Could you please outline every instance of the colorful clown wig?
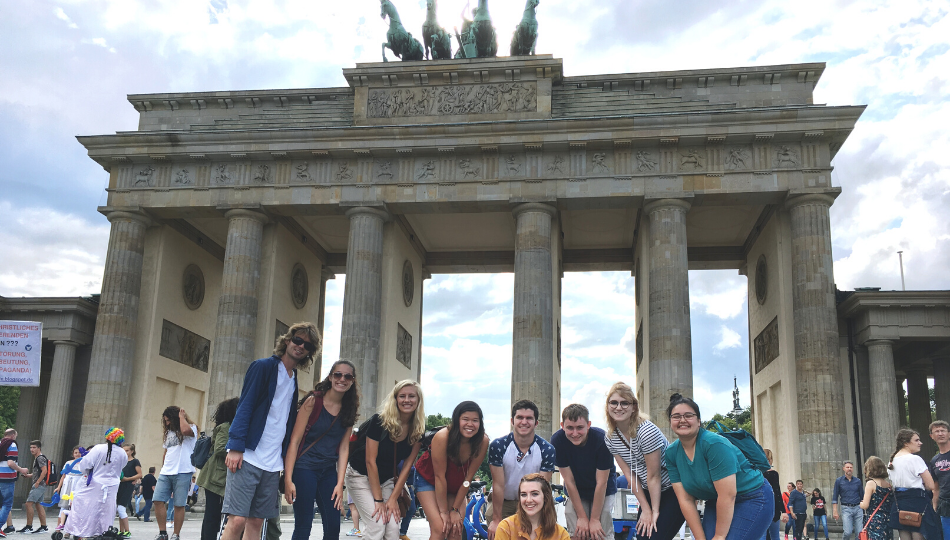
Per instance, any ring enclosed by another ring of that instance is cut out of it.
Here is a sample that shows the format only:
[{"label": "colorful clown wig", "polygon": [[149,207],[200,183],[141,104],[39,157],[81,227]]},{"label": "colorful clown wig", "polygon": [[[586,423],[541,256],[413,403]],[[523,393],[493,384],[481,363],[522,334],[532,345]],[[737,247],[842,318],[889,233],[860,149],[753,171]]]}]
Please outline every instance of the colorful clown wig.
[{"label": "colorful clown wig", "polygon": [[109,442],[116,445],[122,445],[125,440],[124,432],[119,428],[115,427],[111,427],[106,431],[105,435],[105,439]]}]

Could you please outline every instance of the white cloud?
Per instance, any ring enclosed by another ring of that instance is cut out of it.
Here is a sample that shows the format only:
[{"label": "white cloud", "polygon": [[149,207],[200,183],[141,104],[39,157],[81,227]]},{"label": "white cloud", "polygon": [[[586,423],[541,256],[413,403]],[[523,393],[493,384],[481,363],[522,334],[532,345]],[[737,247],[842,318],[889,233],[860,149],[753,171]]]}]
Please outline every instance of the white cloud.
[{"label": "white cloud", "polygon": [[69,17],[61,7],[54,8],[54,13],[57,18],[66,22],[69,28],[77,29],[78,25],[71,21]]},{"label": "white cloud", "polygon": [[734,348],[738,348],[742,347],[741,338],[740,334],[734,330],[724,325],[720,327],[721,339],[714,348],[718,354],[727,349]]},{"label": "white cloud", "polygon": [[732,319],[743,312],[747,295],[747,280],[744,276],[740,276],[735,270],[689,271],[690,301],[690,309],[704,312],[722,319]]}]

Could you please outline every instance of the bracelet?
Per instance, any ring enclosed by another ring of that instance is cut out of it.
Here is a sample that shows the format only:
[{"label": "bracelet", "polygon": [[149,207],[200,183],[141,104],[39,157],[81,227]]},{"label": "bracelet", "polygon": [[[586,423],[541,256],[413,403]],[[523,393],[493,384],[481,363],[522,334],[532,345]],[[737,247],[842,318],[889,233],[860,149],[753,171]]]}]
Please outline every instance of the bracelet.
[{"label": "bracelet", "polygon": [[374,499],[374,502],[378,503],[382,503],[385,501],[382,499]]}]

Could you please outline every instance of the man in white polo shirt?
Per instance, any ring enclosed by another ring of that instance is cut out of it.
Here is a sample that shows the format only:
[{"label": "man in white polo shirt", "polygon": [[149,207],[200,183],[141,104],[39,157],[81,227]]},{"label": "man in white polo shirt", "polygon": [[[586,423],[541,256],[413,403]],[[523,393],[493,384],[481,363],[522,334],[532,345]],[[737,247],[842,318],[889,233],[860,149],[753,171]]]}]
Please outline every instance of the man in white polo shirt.
[{"label": "man in white polo shirt", "polygon": [[489,510],[491,519],[488,529],[489,540],[493,540],[498,526],[501,520],[516,513],[518,504],[518,489],[521,478],[528,474],[541,472],[549,482],[555,469],[555,451],[553,446],[535,433],[539,420],[539,409],[531,400],[521,400],[513,404],[511,411],[512,432],[491,442],[488,454],[489,463],[492,476],[492,502]]}]

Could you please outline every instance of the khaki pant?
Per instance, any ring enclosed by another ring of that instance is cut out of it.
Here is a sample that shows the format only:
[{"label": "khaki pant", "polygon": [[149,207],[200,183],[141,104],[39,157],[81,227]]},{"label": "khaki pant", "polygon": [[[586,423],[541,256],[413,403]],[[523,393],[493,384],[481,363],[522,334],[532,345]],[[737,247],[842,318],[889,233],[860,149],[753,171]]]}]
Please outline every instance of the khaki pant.
[{"label": "khaki pant", "polygon": [[[517,513],[518,501],[504,500],[502,507],[502,520]],[[485,516],[487,522],[491,522],[493,518],[493,502],[489,501],[485,506]]]},{"label": "khaki pant", "polygon": [[[348,465],[345,476],[345,484],[348,492],[360,515],[360,529],[363,534],[363,540],[398,540],[399,536],[401,520],[397,518],[390,519],[389,523],[384,523],[381,519],[377,521],[372,516],[375,509],[375,501],[369,483],[368,477],[360,474]],[[394,479],[389,479],[381,485],[383,501],[388,501],[393,491],[394,485]]]},{"label": "khaki pant", "polygon": [[[606,496],[600,516],[600,523],[608,539],[613,537],[613,520],[611,515],[611,511],[613,507],[615,494]],[[568,531],[573,538],[576,530],[577,516],[574,506],[574,499],[569,499],[566,504],[565,515]],[[591,520],[595,517],[590,515],[592,501],[581,499],[582,508]]]}]

